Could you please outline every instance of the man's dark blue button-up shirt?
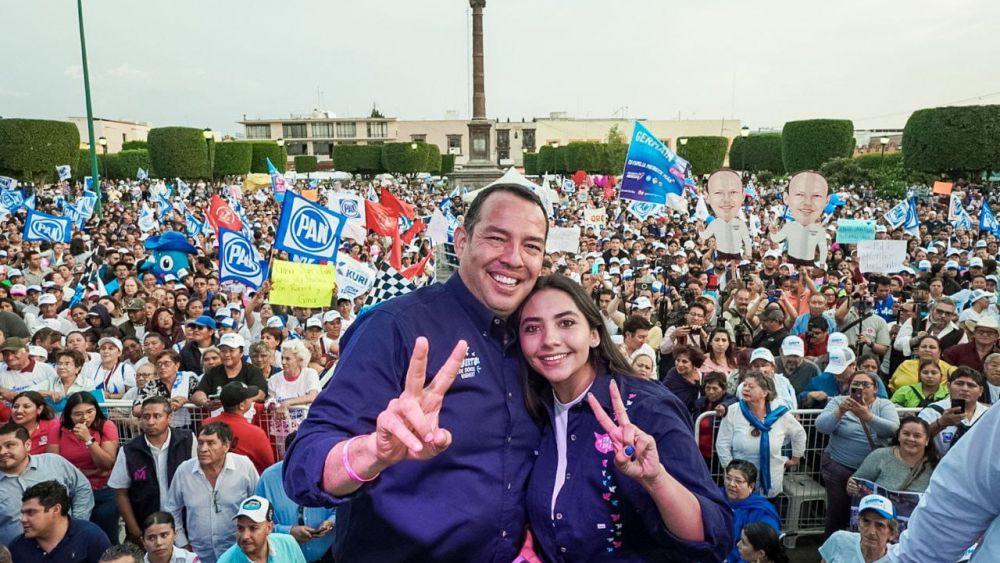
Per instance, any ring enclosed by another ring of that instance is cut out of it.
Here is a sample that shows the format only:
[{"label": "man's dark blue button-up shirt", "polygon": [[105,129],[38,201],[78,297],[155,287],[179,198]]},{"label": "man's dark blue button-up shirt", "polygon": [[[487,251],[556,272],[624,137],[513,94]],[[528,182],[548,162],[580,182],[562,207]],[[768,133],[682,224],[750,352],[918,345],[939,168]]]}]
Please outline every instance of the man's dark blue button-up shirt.
[{"label": "man's dark blue button-up shirt", "polygon": [[[315,400],[285,460],[284,485],[291,498],[306,506],[338,506],[334,556],[339,561],[363,562],[420,561],[492,561],[508,563],[517,555],[526,525],[525,488],[540,433],[524,407],[516,347],[506,345],[505,323],[479,302],[456,274],[445,284],[432,285],[378,306],[356,319],[341,341],[341,358],[331,381]],[[443,453],[429,461],[403,461],[385,470],[379,478],[348,497],[336,498],[322,490],[323,465],[330,449],[345,439],[375,431],[377,415],[402,393],[414,342],[418,336],[427,336],[430,346],[427,371],[429,381],[440,368],[459,340],[465,339],[470,347],[457,377],[443,401],[439,424],[453,434],[453,444]]]}]

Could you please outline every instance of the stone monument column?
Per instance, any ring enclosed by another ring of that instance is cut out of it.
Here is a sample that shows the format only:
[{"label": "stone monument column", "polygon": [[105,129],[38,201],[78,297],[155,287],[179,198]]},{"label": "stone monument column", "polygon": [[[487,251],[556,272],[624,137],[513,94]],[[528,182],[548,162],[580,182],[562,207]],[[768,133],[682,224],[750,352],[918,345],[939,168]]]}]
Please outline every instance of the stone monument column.
[{"label": "stone monument column", "polygon": [[486,0],[470,0],[470,5],[472,9],[472,40],[473,82],[473,112],[472,119],[469,124],[469,135],[470,149],[469,166],[492,166],[491,152],[491,124],[486,116],[485,80],[483,34],[483,10],[486,4]]}]

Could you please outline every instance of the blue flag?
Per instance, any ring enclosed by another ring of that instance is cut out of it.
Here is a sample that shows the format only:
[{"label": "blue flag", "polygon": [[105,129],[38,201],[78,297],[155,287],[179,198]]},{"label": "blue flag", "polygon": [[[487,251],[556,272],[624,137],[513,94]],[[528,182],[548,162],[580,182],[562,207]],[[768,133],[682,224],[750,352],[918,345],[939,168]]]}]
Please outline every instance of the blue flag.
[{"label": "blue flag", "polygon": [[372,185],[369,185],[366,196],[367,200],[377,203],[380,201],[379,197]]},{"label": "blue flag", "polygon": [[23,202],[24,207],[31,209],[35,209],[35,202],[36,200],[34,191]]},{"label": "blue flag", "polygon": [[884,219],[889,226],[893,229],[896,229],[903,225],[906,221],[909,209],[909,202],[905,199],[891,209],[884,215]]},{"label": "blue flag", "polygon": [[70,165],[61,165],[55,167],[58,175],[59,181],[63,181],[67,180],[71,178],[71,169]]},{"label": "blue flag", "polygon": [[274,247],[292,254],[335,263],[343,229],[347,220],[346,216],[318,205],[290,191],[286,193],[275,241]]},{"label": "blue flag", "polygon": [[76,205],[64,201],[62,210],[63,216],[69,219],[77,228],[82,230],[87,218],[80,210],[78,204]]},{"label": "blue flag", "polygon": [[17,211],[23,204],[24,199],[23,194],[20,190],[2,190],[0,193],[0,204],[12,212]]},{"label": "blue flag", "polygon": [[996,234],[1000,229],[1000,223],[998,223],[997,219],[988,203],[984,200],[980,211],[979,222],[979,230],[982,231]]},{"label": "blue flag", "polygon": [[168,218],[170,213],[172,213],[174,207],[167,197],[160,193],[157,197],[156,201],[157,205],[157,210],[161,224]]},{"label": "blue flag", "polygon": [[641,221],[645,221],[649,217],[663,212],[664,208],[662,205],[648,202],[634,201],[630,201],[626,209]]},{"label": "blue flag", "polygon": [[904,231],[912,236],[918,236],[920,223],[917,209],[915,197],[912,196],[909,198],[906,217],[903,225]]},{"label": "blue flag", "polygon": [[72,235],[72,221],[65,217],[55,216],[29,209],[27,215],[23,232],[23,240],[28,241],[45,241],[69,243]]},{"label": "blue flag", "polygon": [[142,181],[147,180],[149,176],[147,171],[140,167],[137,171],[136,176],[137,181]]},{"label": "blue flag", "polygon": [[285,179],[278,170],[268,158],[266,158],[266,162],[271,181],[275,199],[279,202],[283,202],[285,195],[289,190]]},{"label": "blue flag", "polygon": [[185,211],[185,226],[187,237],[196,238],[202,231],[203,227],[201,222],[189,211]]},{"label": "blue flag", "polygon": [[219,282],[233,280],[255,289],[259,288],[265,279],[265,265],[251,242],[240,233],[223,228],[219,228]]},{"label": "blue flag", "polygon": [[684,183],[690,167],[688,163],[673,152],[640,122],[636,122],[627,155],[620,191],[620,198],[667,205],[667,194],[683,195]]},{"label": "blue flag", "polygon": [[179,178],[177,178],[177,191],[182,199],[187,199],[191,192],[191,188],[182,180]]},{"label": "blue flag", "polygon": [[968,230],[972,230],[972,221],[970,216],[968,212],[964,207],[959,207],[959,215],[957,220],[955,224],[956,228]]},{"label": "blue flag", "polygon": [[85,189],[81,198],[77,202],[77,209],[82,213],[86,220],[88,220],[93,216],[98,196],[95,192],[91,191]]},{"label": "blue flag", "polygon": [[141,231],[148,232],[156,228],[156,224],[157,222],[155,214],[144,202],[138,218],[138,225]]}]

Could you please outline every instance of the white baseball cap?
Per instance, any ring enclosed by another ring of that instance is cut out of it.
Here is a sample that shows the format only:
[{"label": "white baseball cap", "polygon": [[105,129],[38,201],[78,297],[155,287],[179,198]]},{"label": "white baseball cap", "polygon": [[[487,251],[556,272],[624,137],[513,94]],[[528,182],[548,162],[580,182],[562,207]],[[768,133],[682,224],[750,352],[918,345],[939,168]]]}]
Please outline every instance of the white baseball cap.
[{"label": "white baseball cap", "polygon": [[838,375],[844,372],[848,365],[855,361],[855,357],[853,351],[849,348],[834,348],[829,351],[829,360],[826,371],[835,375]]},{"label": "white baseball cap", "polygon": [[649,309],[653,307],[651,302],[648,297],[641,296],[635,300],[633,304],[635,308],[640,310]]},{"label": "white baseball cap", "polygon": [[255,495],[249,497],[240,503],[239,510],[233,518],[235,520],[242,516],[249,518],[255,522],[260,523],[273,520],[273,509],[269,500],[264,497]]},{"label": "white baseball cap", "polygon": [[[969,265],[969,267],[983,267],[983,260],[979,257],[974,257],[970,260]],[[983,242],[985,241],[981,241],[979,242]]]},{"label": "white baseball cap", "polygon": [[322,319],[324,323],[331,323],[341,319],[338,311],[334,310],[331,310],[324,313]]},{"label": "white baseball cap", "polygon": [[118,338],[112,337],[104,337],[99,340],[98,345],[98,349],[105,344],[110,344],[116,347],[119,351],[123,351],[123,344]]},{"label": "white baseball cap", "polygon": [[841,332],[833,332],[828,335],[827,346],[828,350],[836,348],[845,348],[849,347],[849,341],[845,334]]},{"label": "white baseball cap", "polygon": [[859,514],[866,510],[874,510],[882,516],[893,521],[896,515],[892,502],[887,498],[883,496],[875,494],[864,496],[859,503],[858,510]]},{"label": "white baseball cap", "polygon": [[244,339],[239,333],[226,333],[220,338],[218,346],[220,347],[239,348],[243,349],[247,347]]},{"label": "white baseball cap", "polygon": [[312,317],[307,320],[305,327],[306,329],[313,328],[318,328],[322,329],[322,323],[320,319]]},{"label": "white baseball cap", "polygon": [[783,341],[781,347],[781,352],[783,356],[793,356],[804,357],[804,342],[800,337],[793,335],[789,335]]},{"label": "white baseball cap", "polygon": [[37,303],[39,306],[44,305],[56,305],[56,297],[51,294],[44,294],[39,297]]},{"label": "white baseball cap", "polygon": [[775,359],[772,352],[766,348],[757,348],[753,350],[750,359],[750,364],[759,359],[765,360],[772,364],[775,364]]}]

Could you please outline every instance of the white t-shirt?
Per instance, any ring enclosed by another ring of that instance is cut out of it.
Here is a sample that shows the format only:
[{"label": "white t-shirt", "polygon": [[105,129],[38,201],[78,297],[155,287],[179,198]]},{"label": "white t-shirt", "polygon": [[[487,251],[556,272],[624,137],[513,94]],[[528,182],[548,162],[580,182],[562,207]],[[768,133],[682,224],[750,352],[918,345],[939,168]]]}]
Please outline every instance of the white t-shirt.
[{"label": "white t-shirt", "polygon": [[841,530],[834,533],[828,539],[819,549],[819,553],[826,563],[865,563],[865,562],[860,546],[860,542],[861,538],[859,533],[845,531]]},{"label": "white t-shirt", "polygon": [[275,374],[268,381],[268,397],[280,403],[286,400],[303,397],[312,391],[320,389],[318,373],[313,369],[305,366],[298,377],[293,381],[286,380],[282,371]]},{"label": "white t-shirt", "polygon": [[89,389],[99,389],[116,394],[123,394],[129,388],[136,386],[135,369],[126,361],[120,361],[109,370],[103,367],[100,361],[90,362],[84,365],[79,376],[81,383]]},{"label": "white t-shirt", "polygon": [[[941,456],[945,455],[954,442],[958,430],[957,426],[950,426],[942,429],[934,438],[933,442]],[[951,403],[951,398],[949,397],[936,402],[920,411],[917,415],[929,424],[933,423],[941,417],[941,413],[931,406],[937,406],[946,411],[952,408]],[[959,423],[964,426],[971,426],[977,422],[981,416],[985,414],[990,407],[979,402],[976,402],[976,410],[971,421],[964,419]],[[966,408],[970,407],[966,404]]]},{"label": "white t-shirt", "polygon": [[51,366],[36,360],[33,368],[30,372],[14,371],[5,368],[0,374],[0,387],[10,389],[16,393],[30,390],[39,391],[49,389],[49,385],[52,380],[57,380],[55,369]]}]

